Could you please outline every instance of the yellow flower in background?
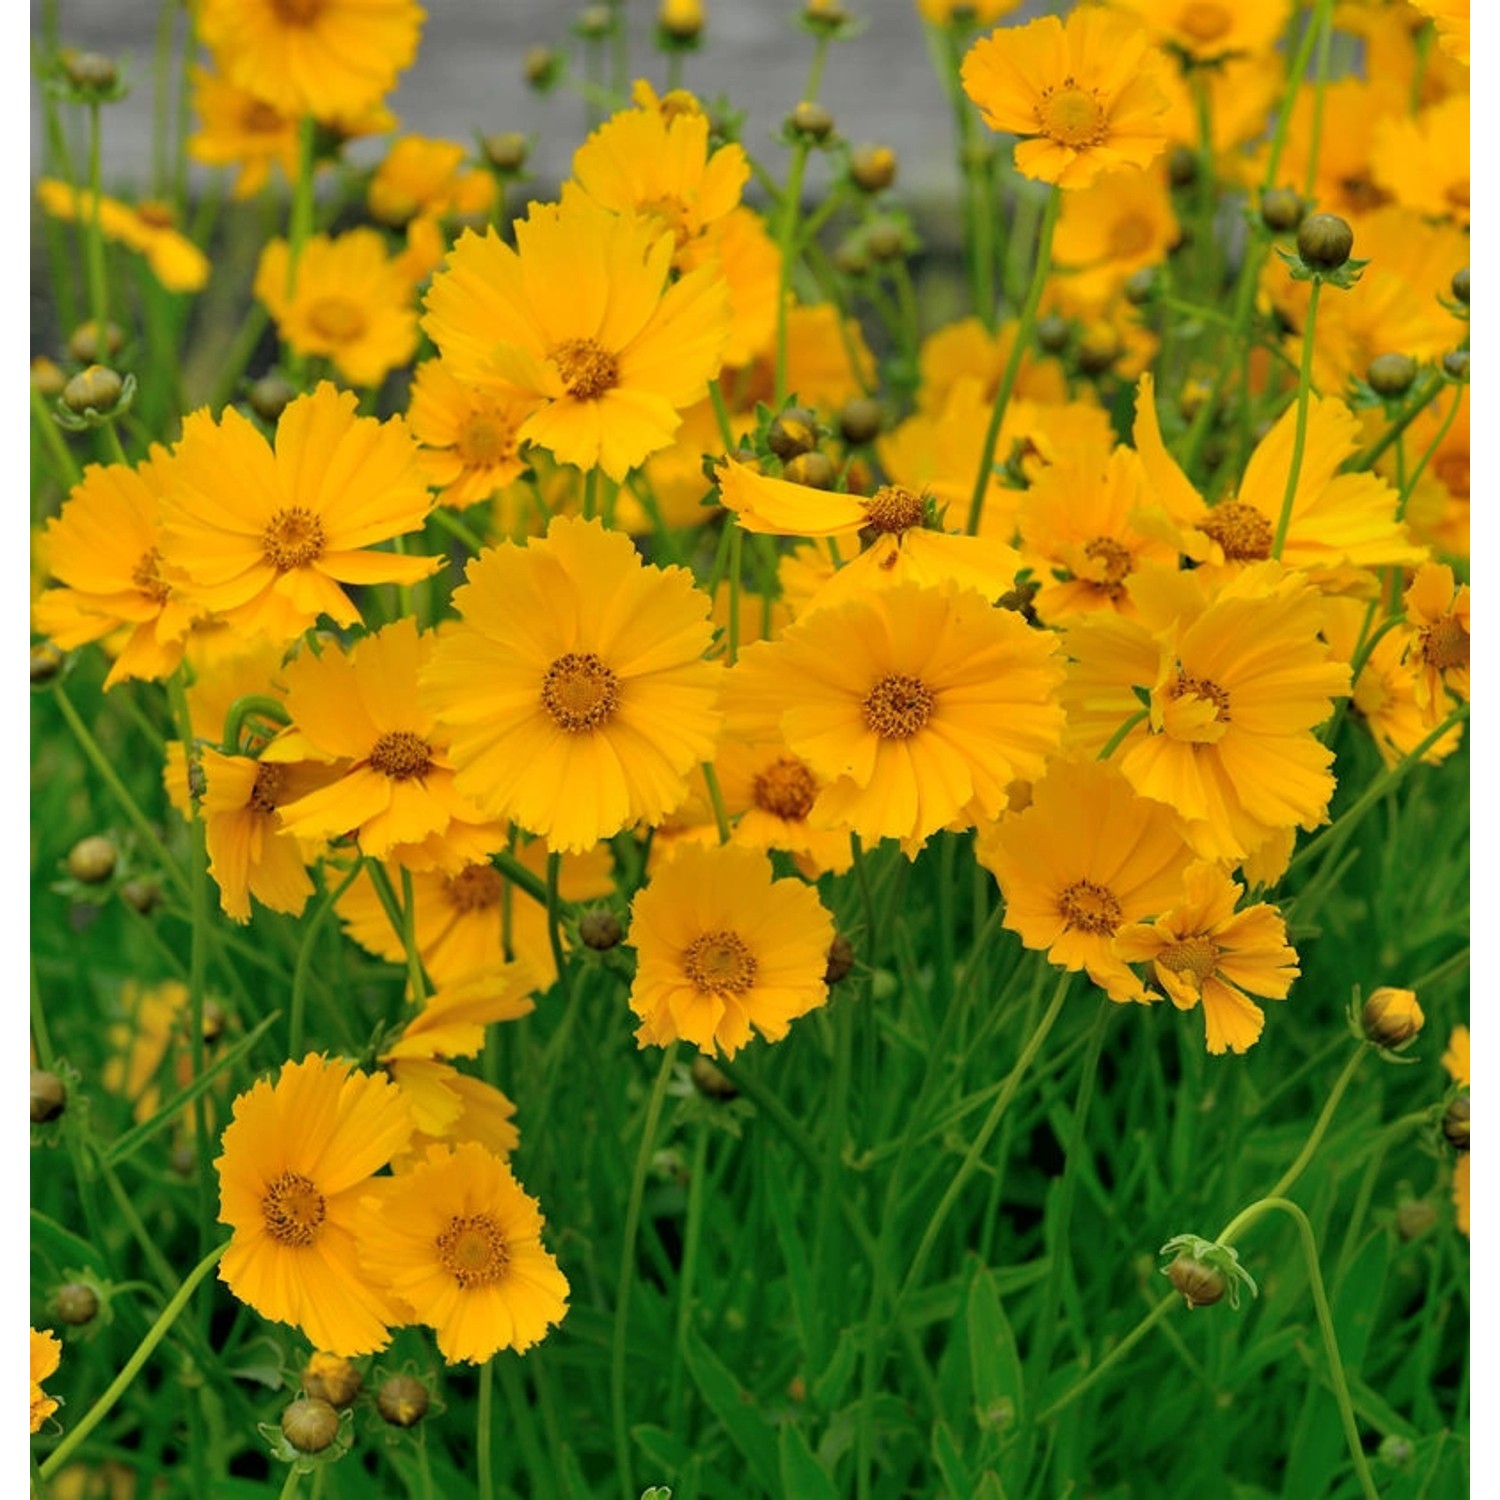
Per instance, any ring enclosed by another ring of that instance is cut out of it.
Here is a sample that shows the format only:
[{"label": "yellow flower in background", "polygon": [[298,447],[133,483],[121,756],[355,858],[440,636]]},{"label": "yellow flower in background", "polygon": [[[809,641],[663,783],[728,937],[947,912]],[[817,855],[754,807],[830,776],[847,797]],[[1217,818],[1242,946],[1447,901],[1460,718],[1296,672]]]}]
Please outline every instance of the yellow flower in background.
[{"label": "yellow flower in background", "polygon": [[1470,101],[1468,96],[1455,94],[1410,117],[1391,115],[1377,126],[1371,155],[1376,180],[1404,207],[1428,217],[1445,218],[1463,227],[1470,223]]},{"label": "yellow flower in background", "polygon": [[[171,209],[163,203],[145,202],[133,207],[104,194],[98,199],[98,221],[102,236],[144,256],[157,280],[171,292],[192,292],[201,289],[208,280],[210,263],[202,251],[173,226]],[[95,214],[93,192],[88,188],[74,188],[57,179],[43,179],[37,186],[38,197],[47,213],[66,222],[91,223]]]},{"label": "yellow flower in background", "polygon": [[955,24],[987,26],[1018,7],[1022,0],[915,0],[917,11],[924,19],[937,25],[947,26]]},{"label": "yellow flower in background", "polygon": [[519,478],[526,466],[520,452],[519,429],[538,402],[519,398],[459,380],[442,360],[426,360],[417,366],[407,416],[412,434],[422,446],[420,463],[430,485],[437,489],[439,503],[460,509],[484,501]]},{"label": "yellow flower in background", "polygon": [[253,291],[275,320],[280,337],[300,356],[328,356],[344,379],[354,385],[375,386],[416,352],[419,336],[410,280],[388,254],[380,232],[366,226],[335,237],[314,235],[303,245],[292,282],[288,287],[289,246],[284,239],[271,239],[262,250]]},{"label": "yellow flower in background", "polygon": [[385,224],[398,227],[419,216],[437,218],[451,214],[467,216],[488,214],[495,202],[496,184],[492,174],[480,168],[461,171],[469,151],[462,143],[407,134],[395,140],[373,174],[367,190],[367,202],[372,217]]},{"label": "yellow flower in background", "polygon": [[51,1330],[38,1331],[30,1328],[30,1432],[34,1434],[39,1431],[44,1422],[58,1409],[59,1401],[46,1395],[41,1383],[53,1375],[59,1367],[61,1354],[61,1343]]},{"label": "yellow flower in background", "polygon": [[793,878],[774,880],[770,858],[759,851],[737,847],[684,845],[634,898],[628,939],[639,955],[629,1006],[642,1023],[635,1036],[642,1047],[688,1040],[707,1054],[732,1056],[751,1039],[752,1029],[772,1043],[785,1037],[793,1020],[827,1001],[825,974],[835,926],[813,887]]},{"label": "yellow flower in background", "polygon": [[380,101],[415,55],[424,11],[414,0],[202,0],[196,16],[199,37],[225,75],[234,83],[289,116],[310,115],[324,123],[359,114]]},{"label": "yellow flower in background", "polygon": [[1059,279],[1066,282],[1068,298],[1076,305],[1102,309],[1132,273],[1164,260],[1181,235],[1165,170],[1155,164],[1140,172],[1112,172],[1101,177],[1090,186],[1065,195],[1060,209],[1053,242],[1053,260]]},{"label": "yellow flower in background", "polygon": [[1470,691],[1470,590],[1468,584],[1456,585],[1453,570],[1447,564],[1423,563],[1404,596],[1407,623],[1416,634],[1406,656],[1418,669],[1417,702],[1430,715],[1433,726],[1448,710],[1448,692],[1468,703]]},{"label": "yellow flower in background", "polygon": [[192,69],[194,110],[201,124],[188,141],[189,157],[204,165],[238,167],[231,195],[237,199],[252,197],[268,183],[271,167],[278,166],[289,184],[297,171],[298,143],[297,117],[278,110],[209,68],[199,66]]},{"label": "yellow flower in background", "polygon": [[964,58],[961,76],[964,89],[992,129],[1024,138],[1015,147],[1015,166],[1022,175],[1067,189],[1086,187],[1101,173],[1125,167],[1143,168],[1166,148],[1164,117],[1168,101],[1156,77],[1167,65],[1140,26],[1100,7],[1079,7],[1063,21],[1051,15],[1018,27],[1001,29],[975,43]]},{"label": "yellow flower in background", "polygon": [[312,1055],[284,1066],[275,1084],[262,1080],[236,1099],[216,1166],[220,1184],[219,1220],[234,1230],[217,1272],[233,1294],[268,1319],[297,1325],[315,1347],[350,1357],[385,1347],[397,1316],[387,1297],[364,1275],[355,1249],[361,1198],[369,1191],[373,1176],[405,1145],[413,1127],[408,1107],[390,1080],[358,1072],[348,1063]]},{"label": "yellow flower in background", "polygon": [[[716,266],[726,282],[730,308],[730,334],[723,353],[724,364],[735,367],[747,366],[759,356],[774,352],[777,307],[780,290],[781,253],[759,213],[743,204],[709,225],[705,233],[680,248],[676,264],[684,272],[706,265]],[[848,325],[851,344],[863,347],[853,320]],[[789,329],[789,370],[793,369],[794,342]]]},{"label": "yellow flower in background", "polygon": [[674,440],[683,409],[699,401],[718,372],[730,330],[728,292],[722,275],[712,263],[669,283],[674,240],[654,219],[612,214],[577,196],[566,207],[533,203],[527,219],[515,223],[515,250],[493,233],[464,235],[427,292],[424,326],[457,377],[536,399],[541,404],[524,422],[519,435],[582,469],[598,467],[615,480]]},{"label": "yellow flower in background", "polygon": [[1448,1045],[1440,1061],[1455,1083],[1461,1088],[1469,1088],[1471,1084],[1470,1055],[1470,1034],[1467,1026],[1456,1026],[1451,1032]]},{"label": "yellow flower in background", "polygon": [[424,678],[425,697],[450,739],[458,788],[489,816],[509,818],[561,851],[581,852],[635,822],[657,823],[686,797],[688,769],[711,757],[719,722],[716,703],[722,669],[702,659],[711,643],[708,600],[684,569],[647,566],[626,537],[595,522],[563,517],[552,521],[545,540],[488,549],[471,562],[453,600],[462,622],[444,633]]},{"label": "yellow flower in background", "polygon": [[[1456,417],[1442,433],[1453,394],[1451,390],[1440,390],[1436,399],[1415,418],[1406,434],[1408,452],[1432,453],[1408,501],[1407,516],[1415,535],[1443,556],[1468,560],[1470,553],[1471,450],[1470,389],[1466,384],[1460,396]],[[1389,452],[1381,462],[1382,471],[1392,478],[1397,472],[1395,455]]]},{"label": "yellow flower in background", "polygon": [[[1467,1026],[1456,1026],[1452,1030],[1447,1048],[1440,1059],[1457,1088],[1467,1091],[1471,1085],[1470,1052],[1470,1035]],[[1466,1237],[1470,1232],[1470,1151],[1463,1145],[1455,1165],[1452,1184],[1456,1226]],[[1462,1115],[1465,1131],[1462,1140],[1467,1141],[1467,1109]],[[1460,1138],[1454,1135],[1449,1140],[1457,1146]]]},{"label": "yellow flower in background", "polygon": [[433,504],[418,467],[417,448],[399,417],[384,422],[356,416],[356,397],[325,382],[288,405],[277,424],[274,450],[250,420],[228,407],[217,424],[207,410],[189,414],[175,455],[164,505],[162,553],[187,599],[242,632],[288,643],[325,615],[342,627],[359,622],[359,610],[342,586],[384,582],[413,583],[435,571],[442,560],[375,551],[371,544],[419,529]]},{"label": "yellow flower in background", "polygon": [[370,1197],[366,1231],[359,1252],[369,1278],[383,1284],[407,1311],[407,1319],[434,1328],[440,1352],[449,1363],[487,1361],[503,1348],[523,1353],[565,1317],[570,1285],[540,1240],[545,1224],[537,1201],[527,1195],[504,1161],[477,1144],[467,1143],[452,1149],[434,1146],[413,1170],[381,1183],[377,1194]]},{"label": "yellow flower in background", "polygon": [[[954,389],[965,380],[978,381],[980,399],[988,412],[1013,348],[1019,324],[1014,320],[1004,322],[992,333],[978,317],[967,317],[939,328],[924,339],[919,350],[920,382],[917,401],[922,412],[938,413],[944,410]],[[1058,360],[1040,355],[1029,350],[1022,355],[1014,388],[1015,397],[1043,403],[1064,403],[1068,398],[1068,379]]]},{"label": "yellow flower in background", "polygon": [[[795,304],[787,309],[787,390],[803,404],[832,412],[854,397],[874,390],[877,382],[876,361],[865,340],[858,319],[842,317],[833,304],[823,303],[809,305]],[[743,410],[758,401],[772,402],[775,394],[774,347],[765,347],[747,369],[739,385],[739,404]]]},{"label": "yellow flower in background", "polygon": [[1154,922],[1126,924],[1115,931],[1114,952],[1129,963],[1150,963],[1156,981],[1177,1009],[1187,1011],[1202,1003],[1209,1054],[1243,1053],[1259,1038],[1264,1024],[1264,1012],[1249,997],[1284,999],[1299,973],[1296,951],[1287,944],[1285,922],[1274,905],[1260,903],[1235,911],[1244,889],[1212,862],[1196,862],[1185,871],[1182,896]]},{"label": "yellow flower in background", "polygon": [[1136,17],[1156,43],[1170,46],[1196,62],[1214,61],[1242,54],[1265,54],[1273,52],[1291,16],[1291,0],[1257,0],[1251,5],[1232,0],[1113,0],[1114,7]]},{"label": "yellow flower in background", "polygon": [[1411,0],[1412,4],[1434,23],[1442,51],[1466,67],[1470,65],[1470,0]]}]

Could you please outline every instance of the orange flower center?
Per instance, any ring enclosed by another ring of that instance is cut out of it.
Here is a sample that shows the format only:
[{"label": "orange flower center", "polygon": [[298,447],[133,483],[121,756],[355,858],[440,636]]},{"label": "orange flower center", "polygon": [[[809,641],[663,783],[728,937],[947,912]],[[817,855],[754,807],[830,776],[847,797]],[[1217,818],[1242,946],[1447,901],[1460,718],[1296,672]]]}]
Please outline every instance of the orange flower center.
[{"label": "orange flower center", "polygon": [[1467,210],[1470,206],[1470,179],[1466,176],[1451,183],[1444,189],[1444,195],[1447,202],[1456,208]]},{"label": "orange flower center", "polygon": [[1217,946],[1205,936],[1195,936],[1172,944],[1156,955],[1155,962],[1166,970],[1190,976],[1195,988],[1201,991],[1204,982],[1215,973],[1219,952]]},{"label": "orange flower center", "polygon": [[1085,545],[1084,554],[1094,566],[1090,571],[1090,581],[1095,582],[1114,599],[1123,594],[1123,581],[1131,570],[1132,558],[1128,549],[1111,537],[1096,536]]},{"label": "orange flower center", "polygon": [[568,394],[579,400],[595,400],[619,384],[619,372],[616,357],[592,339],[572,339],[564,342],[551,351],[549,357],[556,367]]},{"label": "orange flower center", "polygon": [[245,104],[240,115],[240,124],[243,129],[252,134],[280,134],[287,124],[286,118],[271,106],[260,100],[250,100]]},{"label": "orange flower center", "polygon": [[688,946],[683,959],[683,969],[687,977],[701,995],[742,995],[753,987],[757,973],[757,961],[741,937],[735,932],[719,930],[701,934]]},{"label": "orange flower center", "polygon": [[326,1215],[326,1200],[311,1180],[300,1174],[288,1171],[282,1173],[269,1184],[261,1200],[261,1209],[266,1231],[272,1239],[282,1245],[304,1247],[312,1244]]},{"label": "orange flower center", "polygon": [[1456,619],[1447,618],[1430,627],[1425,627],[1420,633],[1420,647],[1423,660],[1430,666],[1440,671],[1470,666],[1470,635]]},{"label": "orange flower center", "polygon": [[1195,678],[1179,669],[1176,679],[1165,688],[1167,698],[1176,699],[1191,696],[1213,703],[1215,710],[1215,722],[1226,723],[1230,721],[1230,699],[1227,691],[1212,680]]},{"label": "orange flower center", "polygon": [[289,26],[310,26],[316,19],[324,8],[326,0],[271,0],[271,7],[280,23]]},{"label": "orange flower center", "polygon": [[1060,87],[1045,87],[1033,111],[1041,133],[1060,144],[1077,150],[1099,145],[1106,139],[1108,120],[1102,101],[1095,90],[1080,87],[1068,76]]},{"label": "orange flower center", "polygon": [[275,811],[279,804],[279,798],[285,778],[285,767],[279,763],[261,762],[257,765],[255,781],[250,794],[248,805],[255,812],[268,815]]},{"label": "orange flower center", "polygon": [[154,602],[160,604],[165,602],[169,596],[169,589],[159,576],[160,552],[153,548],[142,555],[131,575],[133,585]]},{"label": "orange flower center", "polygon": [[864,502],[867,527],[880,534],[898,534],[923,524],[925,513],[924,499],[915,492],[900,486],[883,486]]},{"label": "orange flower center", "polygon": [[1346,207],[1353,212],[1369,212],[1393,201],[1392,196],[1379,186],[1368,175],[1351,175],[1339,180],[1339,186],[1343,193]]},{"label": "orange flower center", "polygon": [[461,1290],[491,1285],[504,1275],[510,1263],[509,1248],[495,1218],[487,1212],[464,1216],[453,1216],[435,1241],[439,1263],[452,1275]]},{"label": "orange flower center", "polygon": [[811,771],[801,760],[794,757],[781,757],[753,778],[752,795],[755,806],[779,818],[791,821],[803,821],[816,801],[817,786]]},{"label": "orange flower center", "polygon": [[389,731],[380,735],[370,753],[369,762],[371,768],[394,780],[403,781],[424,776],[432,765],[431,748],[426,740],[411,731]]},{"label": "orange flower center", "polygon": [[1122,259],[1137,255],[1151,247],[1154,237],[1151,224],[1140,215],[1130,214],[1116,221],[1110,228],[1108,243],[1108,254],[1111,258]]},{"label": "orange flower center", "polygon": [[489,413],[475,413],[460,428],[455,449],[466,467],[488,467],[513,456],[515,449],[515,427],[496,415]]},{"label": "orange flower center", "polygon": [[569,734],[598,728],[610,719],[618,707],[620,696],[620,683],[613,671],[594,653],[570,653],[557,658],[548,668],[543,679],[541,702],[558,726]]},{"label": "orange flower center", "polygon": [[1100,935],[1112,935],[1120,924],[1123,914],[1119,901],[1108,887],[1086,880],[1079,880],[1067,886],[1058,896],[1058,907],[1070,928]]},{"label": "orange flower center", "polygon": [[1275,535],[1269,521],[1254,507],[1239,501],[1231,501],[1216,506],[1197,527],[1218,543],[1228,561],[1262,561],[1270,558]]},{"label": "orange flower center", "polygon": [[310,306],[307,315],[309,325],[318,336],[334,344],[345,344],[353,341],[365,333],[368,325],[364,310],[351,299],[337,295],[320,297]]},{"label": "orange flower center", "polygon": [[936,704],[935,694],[920,679],[904,674],[892,673],[881,679],[870,691],[862,703],[866,727],[884,740],[905,740],[915,735],[928,723]]},{"label": "orange flower center", "polygon": [[1215,41],[1230,31],[1234,20],[1231,14],[1224,6],[1206,0],[1199,0],[1186,6],[1179,19],[1180,30],[1200,44]]},{"label": "orange flower center", "polygon": [[1470,495],[1470,454],[1466,451],[1447,454],[1434,460],[1432,469],[1451,494],[1467,499]]},{"label": "orange flower center", "polygon": [[325,533],[321,518],[303,507],[296,506],[275,511],[262,534],[263,555],[279,574],[305,566],[317,560],[325,551]]},{"label": "orange flower center", "polygon": [[463,914],[493,908],[499,904],[503,893],[503,880],[492,866],[485,864],[472,864],[445,880],[444,893],[450,904]]}]

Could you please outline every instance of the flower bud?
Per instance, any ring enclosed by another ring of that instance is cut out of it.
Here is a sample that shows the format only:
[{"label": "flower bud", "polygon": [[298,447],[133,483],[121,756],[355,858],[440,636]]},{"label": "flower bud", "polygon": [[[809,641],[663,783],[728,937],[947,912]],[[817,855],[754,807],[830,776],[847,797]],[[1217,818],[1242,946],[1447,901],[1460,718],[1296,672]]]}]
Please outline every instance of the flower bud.
[{"label": "flower bud", "polygon": [[818,449],[795,456],[784,465],[784,477],[791,482],[822,490],[831,490],[837,481],[837,471],[831,459]]},{"label": "flower bud", "polygon": [[304,1396],[293,1401],[283,1410],[280,1420],[281,1432],[291,1447],[303,1454],[316,1454],[328,1448],[338,1435],[340,1419],[337,1410],[327,1401],[320,1398]]},{"label": "flower bud", "polygon": [[773,419],[767,434],[767,442],[772,452],[784,462],[815,449],[818,436],[815,414],[806,408],[793,406],[787,408]]},{"label": "flower bud", "polygon": [[806,140],[817,142],[825,140],[834,130],[834,118],[824,107],[814,102],[802,101],[797,104],[787,119],[787,127],[791,133]]},{"label": "flower bud", "polygon": [[1470,294],[1470,268],[1467,265],[1454,274],[1451,284],[1452,293],[1456,300],[1465,306],[1469,306]]},{"label": "flower bud", "polygon": [[890,147],[882,145],[862,145],[853,152],[850,161],[850,174],[856,185],[866,192],[875,193],[889,188],[895,180],[897,169],[897,157]]},{"label": "flower bud", "polygon": [[864,275],[869,269],[869,256],[863,244],[857,237],[851,236],[843,241],[835,248],[832,258],[837,269],[846,276],[856,277]]},{"label": "flower bud", "polygon": [[296,390],[286,378],[278,373],[272,371],[253,382],[248,391],[249,403],[256,414],[269,424],[277,422],[285,408],[296,395]]},{"label": "flower bud", "polygon": [[1415,1448],[1410,1439],[1395,1433],[1389,1433],[1382,1440],[1376,1451],[1377,1458],[1382,1462],[1398,1469],[1404,1469],[1409,1467],[1415,1455]]},{"label": "flower bud", "polygon": [[1220,1270],[1183,1252],[1165,1269],[1169,1281],[1184,1298],[1188,1309],[1213,1305],[1224,1297],[1227,1287],[1226,1278]]},{"label": "flower bud", "polygon": [[1271,188],[1262,194],[1260,208],[1262,221],[1267,228],[1278,233],[1286,233],[1296,230],[1302,222],[1307,206],[1299,193],[1287,188]]},{"label": "flower bud", "polygon": [[843,25],[848,19],[847,14],[839,0],[805,0],[803,15],[804,21],[819,29],[833,30]]},{"label": "flower bud", "polygon": [[91,365],[102,360],[112,358],[120,352],[124,343],[123,330],[114,322],[106,322],[103,326],[103,336],[99,337],[98,326],[93,320],[79,325],[70,336],[68,342],[68,352],[73,359],[85,365]]},{"label": "flower bud", "polygon": [[66,377],[60,366],[46,355],[37,355],[32,358],[30,365],[30,378],[33,388],[45,399],[53,399],[60,395],[66,383]]},{"label": "flower bud", "polygon": [[116,867],[118,852],[113,841],[104,835],[86,836],[74,844],[67,857],[68,872],[76,880],[85,884],[99,884],[108,880]]},{"label": "flower bud", "polygon": [[49,640],[30,646],[30,681],[33,686],[38,686],[51,681],[56,677],[61,669],[64,658],[62,651]]},{"label": "flower bud", "polygon": [[701,1054],[695,1054],[690,1065],[690,1073],[693,1084],[703,1096],[717,1100],[728,1100],[737,1096],[738,1090],[734,1084],[713,1061]]},{"label": "flower bud", "polygon": [[1038,320],[1035,330],[1035,335],[1038,345],[1045,351],[1051,353],[1060,353],[1067,345],[1072,335],[1072,327],[1068,320],[1052,313]]},{"label": "flower bud", "polygon": [[1411,1040],[1421,1031],[1425,1018],[1413,990],[1382,986],[1373,991],[1364,1004],[1361,1014],[1361,1025],[1367,1039],[1381,1047],[1396,1048]]},{"label": "flower bud", "polygon": [[488,135],[483,138],[482,146],[486,157],[495,171],[512,174],[520,172],[524,167],[529,153],[530,145],[528,136],[518,132],[508,132]]},{"label": "flower bud", "polygon": [[1106,323],[1094,323],[1087,328],[1079,342],[1077,356],[1080,369],[1086,374],[1101,375],[1110,369],[1124,350],[1117,331]]},{"label": "flower bud", "polygon": [[1468,350],[1455,350],[1443,355],[1442,367],[1446,375],[1455,381],[1464,382],[1470,379],[1470,355]]},{"label": "flower bud", "polygon": [[829,949],[824,977],[825,983],[831,987],[844,979],[852,970],[855,960],[855,952],[849,939],[843,933],[836,933]]},{"label": "flower bud", "polygon": [[92,411],[103,413],[112,410],[121,397],[124,384],[119,374],[104,365],[92,364],[69,380],[65,385],[60,400],[69,410],[79,415]]},{"label": "flower bud", "polygon": [[71,1326],[83,1326],[92,1322],[100,1311],[100,1301],[95,1289],[84,1281],[70,1281],[59,1287],[53,1296],[53,1305],[57,1316],[62,1322]]},{"label": "flower bud", "polygon": [[702,0],[661,0],[658,11],[657,26],[665,36],[677,42],[695,41],[700,35],[704,22]]},{"label": "flower bud", "polygon": [[38,1124],[50,1122],[62,1114],[66,1107],[67,1099],[67,1090],[61,1079],[53,1072],[32,1068],[31,1073],[31,1123]]},{"label": "flower bud", "polygon": [[1410,388],[1417,371],[1416,362],[1408,355],[1400,353],[1385,353],[1377,356],[1371,360],[1366,373],[1367,382],[1377,394],[1388,399],[1401,396]]},{"label": "flower bud", "polygon": [[578,35],[588,38],[598,38],[609,34],[613,24],[613,16],[609,5],[594,4],[586,7],[579,15],[574,27]]},{"label": "flower bud", "polygon": [[1142,306],[1150,300],[1156,288],[1156,273],[1153,267],[1143,267],[1132,273],[1125,281],[1122,288],[1125,299],[1134,306]]},{"label": "flower bud", "polygon": [[539,46],[531,49],[526,53],[523,66],[525,79],[529,85],[540,92],[546,92],[552,88],[560,76],[562,68],[562,60],[556,52],[546,47]]},{"label": "flower bud", "polygon": [[1304,264],[1312,271],[1333,271],[1346,264],[1352,251],[1354,238],[1352,229],[1344,218],[1326,213],[1315,213],[1303,220],[1297,232],[1297,250]]},{"label": "flower bud", "polygon": [[870,226],[866,235],[866,243],[870,256],[877,262],[890,262],[901,258],[909,252],[908,236],[900,224],[890,220],[882,220]]},{"label": "flower bud", "polygon": [[363,1386],[363,1375],[349,1358],[315,1350],[300,1373],[300,1384],[305,1395],[323,1401],[336,1408],[348,1407],[358,1396]]},{"label": "flower bud", "polygon": [[1450,1145],[1459,1151],[1467,1152],[1470,1148],[1470,1095],[1466,1092],[1455,1097],[1445,1111],[1442,1123],[1443,1134]]},{"label": "flower bud", "polygon": [[595,908],[585,913],[579,920],[579,935],[585,946],[597,951],[606,951],[615,947],[624,935],[622,925],[616,914],[605,908]]},{"label": "flower bud", "polygon": [[93,92],[104,92],[113,88],[118,81],[118,68],[113,60],[101,54],[93,52],[69,52],[62,55],[63,69],[69,83],[78,89]]},{"label": "flower bud", "polygon": [[861,446],[872,442],[882,429],[884,416],[878,401],[867,397],[858,397],[848,401],[838,414],[839,431],[844,442],[853,446]]},{"label": "flower bud", "polygon": [[1414,1241],[1430,1230],[1438,1220],[1437,1210],[1428,1200],[1407,1198],[1398,1203],[1395,1216],[1395,1227],[1400,1238],[1405,1242]]},{"label": "flower bud", "polygon": [[430,1397],[424,1384],[412,1376],[398,1374],[387,1378],[376,1393],[376,1405],[382,1418],[390,1425],[402,1428],[412,1427],[422,1419],[429,1407]]}]

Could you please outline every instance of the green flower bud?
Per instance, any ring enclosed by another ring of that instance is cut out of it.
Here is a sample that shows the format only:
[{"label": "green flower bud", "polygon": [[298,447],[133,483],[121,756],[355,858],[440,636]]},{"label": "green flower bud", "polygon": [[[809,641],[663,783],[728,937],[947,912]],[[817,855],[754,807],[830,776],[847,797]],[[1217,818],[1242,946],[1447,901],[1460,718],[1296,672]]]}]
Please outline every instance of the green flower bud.
[{"label": "green flower bud", "polygon": [[113,841],[104,835],[86,836],[74,844],[67,857],[68,873],[82,884],[100,884],[108,880],[113,873],[118,859],[118,851]]},{"label": "green flower bud", "polygon": [[315,1454],[323,1451],[332,1445],[338,1435],[340,1420],[338,1412],[329,1402],[320,1398],[304,1396],[295,1400],[284,1409],[280,1419],[281,1432],[293,1449],[303,1454]]},{"label": "green flower bud", "polygon": [[1389,399],[1401,396],[1410,388],[1417,371],[1416,361],[1408,355],[1400,353],[1386,353],[1372,359],[1366,373],[1367,382],[1378,395]]},{"label": "green flower bud", "polygon": [[1312,271],[1333,271],[1343,266],[1350,258],[1354,240],[1352,228],[1342,217],[1326,213],[1315,213],[1303,220],[1297,232],[1297,250],[1304,264]]},{"label": "green flower bud", "polygon": [[773,419],[767,434],[767,441],[772,453],[785,462],[813,450],[817,446],[818,434],[815,414],[804,407],[788,407]]}]

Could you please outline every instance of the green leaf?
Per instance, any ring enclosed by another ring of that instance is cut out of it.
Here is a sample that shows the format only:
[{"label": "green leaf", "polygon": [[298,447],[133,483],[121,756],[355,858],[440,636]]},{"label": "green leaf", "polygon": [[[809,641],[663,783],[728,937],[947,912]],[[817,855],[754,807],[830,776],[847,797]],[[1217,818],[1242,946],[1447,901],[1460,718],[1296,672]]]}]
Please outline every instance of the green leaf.
[{"label": "green leaf", "polygon": [[973,1484],[951,1428],[941,1421],[934,1425],[932,1439],[932,1457],[946,1487],[946,1500],[973,1500]]},{"label": "green leaf", "polygon": [[731,1372],[706,1345],[697,1331],[690,1327],[684,1340],[683,1355],[689,1374],[708,1407],[723,1425],[731,1441],[745,1459],[756,1479],[769,1494],[777,1495],[779,1487],[779,1464],[774,1433],[755,1405],[754,1396],[740,1385]]},{"label": "green leaf", "polygon": [[841,1500],[832,1480],[813,1455],[799,1429],[794,1423],[788,1422],[781,1427],[778,1446],[780,1459],[781,1494],[799,1500]]},{"label": "green leaf", "polygon": [[810,1392],[812,1404],[819,1412],[828,1412],[837,1408],[843,1399],[855,1369],[860,1346],[853,1329],[845,1328],[840,1332],[837,1344],[827,1366],[813,1381]]},{"label": "green leaf", "polygon": [[981,1430],[1008,1436],[1018,1430],[1024,1418],[1024,1389],[1019,1351],[989,1271],[981,1267],[974,1275],[967,1300],[966,1321],[968,1329],[972,1385],[976,1418]]}]

